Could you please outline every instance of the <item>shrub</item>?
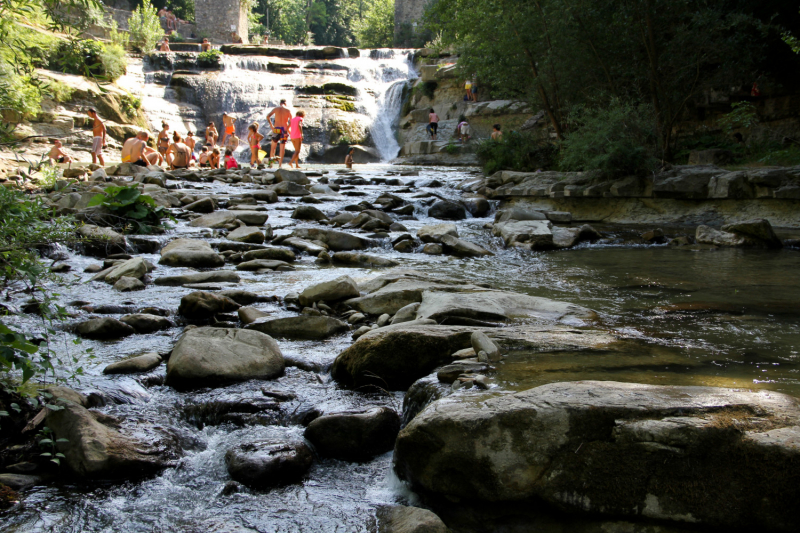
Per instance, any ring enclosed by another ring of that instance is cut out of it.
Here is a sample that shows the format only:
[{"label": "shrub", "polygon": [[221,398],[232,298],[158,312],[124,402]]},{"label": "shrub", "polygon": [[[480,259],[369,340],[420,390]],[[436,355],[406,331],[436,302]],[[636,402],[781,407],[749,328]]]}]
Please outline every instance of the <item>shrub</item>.
[{"label": "shrub", "polygon": [[103,193],[98,194],[91,199],[88,206],[103,206],[118,218],[115,227],[127,232],[147,234],[166,229],[161,220],[165,218],[175,220],[166,209],[156,204],[152,197],[143,195],[137,187],[112,186],[105,189]]},{"label": "shrub", "polygon": [[486,140],[478,144],[476,154],[483,168],[484,172],[488,175],[501,170],[530,171],[541,169],[549,169],[554,165],[557,152],[556,146],[537,138],[532,134],[511,131],[504,134],[502,141]]},{"label": "shrub", "polygon": [[718,121],[719,125],[726,133],[731,134],[734,130],[739,128],[748,129],[752,127],[758,123],[758,116],[756,108],[751,102],[735,102],[731,104],[732,110]]},{"label": "shrub", "polygon": [[220,50],[212,49],[204,52],[201,52],[198,56],[198,65],[202,67],[215,67],[219,66],[221,62],[221,58],[223,54]]},{"label": "shrub", "polygon": [[138,7],[129,18],[130,38],[131,43],[141,52],[149,52],[155,49],[156,45],[163,35],[163,30],[157,14],[157,10],[149,0],[143,0],[142,4]]},{"label": "shrub", "polygon": [[123,112],[130,118],[134,118],[137,114],[142,105],[142,102],[140,98],[129,94],[120,97],[120,106]]},{"label": "shrub", "polygon": [[582,171],[599,170],[605,178],[610,178],[631,175],[641,175],[654,171],[659,161],[655,158],[657,138],[653,110],[647,105],[635,106],[614,99],[608,105],[578,108],[571,113],[570,120],[573,131],[567,134],[562,144],[560,165],[563,170],[572,171]]},{"label": "shrub", "polygon": [[102,76],[104,72],[101,56],[105,51],[103,44],[98,41],[88,39],[86,40],[69,40],[60,42],[50,60],[50,65],[52,69],[61,71],[66,73],[80,75],[88,77],[97,76]]},{"label": "shrub", "polygon": [[125,74],[127,69],[127,63],[124,48],[116,44],[106,44],[100,56],[104,74],[106,78],[115,81]]}]

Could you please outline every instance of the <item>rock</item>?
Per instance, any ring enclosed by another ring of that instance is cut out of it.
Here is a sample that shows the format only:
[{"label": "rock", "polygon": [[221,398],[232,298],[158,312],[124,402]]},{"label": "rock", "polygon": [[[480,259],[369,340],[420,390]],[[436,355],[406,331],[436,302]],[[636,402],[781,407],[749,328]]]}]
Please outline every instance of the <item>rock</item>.
[{"label": "rock", "polygon": [[208,292],[199,291],[195,291],[181,298],[181,302],[178,310],[178,314],[191,319],[208,319],[219,313],[226,313],[235,311],[241,306],[237,303],[229,298]]},{"label": "rock", "polygon": [[348,252],[338,252],[333,255],[333,262],[342,264],[351,265],[368,268],[373,267],[393,267],[399,265],[399,262],[392,260],[368,254]]},{"label": "rock", "polygon": [[587,224],[579,228],[569,227],[563,227],[555,226],[551,228],[553,239],[553,244],[556,248],[563,249],[570,248],[584,241],[594,241],[602,238],[602,235],[589,225]]},{"label": "rock", "polygon": [[[683,523],[690,521],[703,528],[791,531],[797,522],[796,485],[792,482],[800,434],[800,413],[795,399],[773,391],[755,391],[706,387],[663,386],[610,382],[585,381],[549,384],[522,392],[483,400],[437,401],[418,414],[399,434],[394,453],[395,472],[416,491],[442,498],[517,504],[521,501],[543,501],[573,514],[625,516]],[[686,489],[695,486],[703,488],[698,491]]]},{"label": "rock", "polygon": [[459,236],[455,224],[449,223],[441,223],[443,224],[427,225],[422,227],[417,233],[417,237],[424,243],[440,243],[442,236],[447,235],[458,238]]},{"label": "rock", "polygon": [[251,307],[241,307],[237,312],[240,320],[244,325],[250,324],[261,318],[269,316],[269,314],[267,313]]},{"label": "rock", "polygon": [[409,507],[397,505],[389,506],[378,510],[377,515],[380,533],[449,533],[447,527],[438,516],[429,510],[415,507]]},{"label": "rock", "polygon": [[224,265],[224,258],[214,252],[206,241],[194,239],[179,238],[172,241],[166,246],[161,249],[161,257],[159,264],[175,267],[210,268],[215,268]]},{"label": "rock", "polygon": [[733,154],[730,150],[718,149],[705,149],[707,150],[695,151],[691,151],[689,155],[688,164],[691,165],[714,165],[727,164],[733,162]]},{"label": "rock", "polygon": [[282,240],[282,244],[291,246],[314,256],[317,256],[321,253],[326,252],[326,248],[306,240],[294,237],[292,237]]},{"label": "rock", "polygon": [[108,273],[104,275],[103,280],[111,284],[116,283],[121,277],[128,277],[141,280],[148,272],[147,264],[143,258],[132,258],[112,268]]},{"label": "rock", "polygon": [[328,217],[318,209],[311,205],[303,205],[297,207],[293,212],[291,216],[292,219],[317,221],[328,220]]},{"label": "rock", "polygon": [[655,243],[662,243],[667,241],[664,236],[664,232],[662,229],[659,228],[645,232],[640,235],[642,239],[646,242]]},{"label": "rock", "polygon": [[267,247],[262,249],[248,251],[241,257],[245,261],[249,261],[259,259],[276,260],[286,262],[292,262],[296,260],[296,254],[287,248],[271,247]]},{"label": "rock", "polygon": [[473,243],[448,235],[444,235],[441,239],[441,244],[446,253],[460,257],[480,257],[489,255],[493,255],[491,252]]},{"label": "rock", "polygon": [[502,237],[507,247],[521,242],[528,245],[533,249],[543,249],[552,248],[554,245],[553,241],[552,224],[548,221],[530,220],[532,221],[509,221],[494,224],[492,231],[493,235]]},{"label": "rock", "polygon": [[550,221],[555,223],[568,224],[572,222],[572,213],[563,211],[550,211],[545,214],[546,218]]},{"label": "rock", "polygon": [[313,444],[315,449],[320,456],[353,461],[363,461],[392,449],[397,435],[400,429],[400,418],[395,411],[387,407],[377,407],[356,411],[349,411],[326,414],[315,419],[309,424],[304,433],[304,437]]},{"label": "rock", "polygon": [[660,198],[691,199],[695,200],[706,199],[709,193],[709,183],[711,178],[725,173],[725,171],[712,165],[707,166],[682,166],[676,167],[672,170],[658,174],[653,179],[653,197]]},{"label": "rock", "polygon": [[481,218],[489,214],[491,210],[491,205],[488,200],[482,197],[473,197],[471,198],[465,198],[463,201],[466,208],[474,217]]},{"label": "rock", "polygon": [[249,226],[263,226],[268,219],[268,215],[266,212],[256,211],[234,211],[234,214],[237,220]]},{"label": "rock", "polygon": [[466,208],[462,205],[451,201],[443,200],[435,203],[428,209],[428,216],[439,219],[450,220],[462,220],[467,218],[466,213]]},{"label": "rock", "polygon": [[444,249],[442,245],[434,243],[430,243],[425,245],[424,246],[422,252],[428,255],[441,255],[444,253]]},{"label": "rock", "polygon": [[782,248],[782,241],[777,237],[768,220],[764,219],[753,219],[745,221],[722,226],[722,231],[729,232],[747,237],[760,242],[764,246],[768,248]]},{"label": "rock", "polygon": [[95,225],[86,224],[79,227],[77,231],[79,238],[84,239],[83,245],[87,254],[104,257],[110,254],[119,253],[125,253],[127,246],[125,237],[109,228],[102,228]]},{"label": "rock", "polygon": [[741,171],[727,173],[717,176],[712,176],[708,185],[708,198],[713,199],[727,199],[754,198],[754,193],[752,185],[748,182],[746,172]]},{"label": "rock", "polygon": [[300,315],[302,316],[288,317],[268,320],[262,319],[247,325],[246,329],[262,332],[275,337],[299,340],[322,340],[349,330],[347,324],[333,317],[322,316]]},{"label": "rock", "polygon": [[335,227],[340,227],[353,221],[357,217],[351,213],[347,212],[343,212],[338,214],[330,219],[330,223]]},{"label": "rock", "polygon": [[476,354],[482,351],[486,353],[491,362],[497,362],[501,359],[501,354],[499,349],[494,342],[493,342],[483,333],[479,331],[476,331],[472,333],[470,341],[473,349]]},{"label": "rock", "polygon": [[[0,487],[5,486],[15,491],[23,491],[38,485],[42,484],[42,478],[38,477],[40,476],[14,473],[2,473],[0,476]],[[3,504],[8,503],[4,501]]]},{"label": "rock", "polygon": [[157,278],[153,281],[157,285],[178,286],[183,285],[205,283],[239,283],[241,278],[235,271],[219,270],[221,271],[212,271],[170,276],[165,276]]},{"label": "rock", "polygon": [[217,211],[194,219],[188,224],[192,227],[202,227],[214,229],[233,229],[238,227],[237,220],[235,213],[230,211]]},{"label": "rock", "polygon": [[701,224],[696,230],[695,239],[698,244],[709,244],[726,247],[743,247],[755,243],[742,236],[733,233],[721,231],[715,229]]},{"label": "rock", "polygon": [[409,253],[413,252],[415,248],[415,243],[411,240],[406,239],[399,242],[393,246],[394,250],[400,253]]},{"label": "rock", "polygon": [[138,279],[130,277],[123,276],[113,285],[113,289],[122,292],[130,292],[135,291],[144,290],[146,287],[144,283]]},{"label": "rock", "polygon": [[162,358],[158,353],[150,352],[145,354],[120,361],[106,366],[103,370],[103,374],[123,374],[147,372],[159,366],[162,362]]},{"label": "rock", "polygon": [[149,333],[173,327],[174,325],[170,320],[164,317],[155,315],[141,313],[139,314],[131,314],[121,317],[120,321],[134,328],[137,333]]},{"label": "rock", "polygon": [[237,270],[247,271],[270,270],[294,270],[294,267],[284,261],[263,259],[252,260],[243,262],[236,266]]},{"label": "rock", "polygon": [[300,185],[307,185],[311,182],[306,175],[306,174],[300,171],[291,170],[280,168],[275,173],[276,181],[280,183],[281,182],[289,182],[294,183]]},{"label": "rock", "polygon": [[257,331],[212,327],[188,329],[175,346],[167,364],[167,383],[179,389],[221,384],[252,379],[271,379],[282,375],[284,370],[284,359],[276,341],[269,336]]},{"label": "rock", "polygon": [[441,367],[437,372],[437,378],[440,382],[450,384],[456,381],[461,375],[468,374],[475,374],[487,372],[491,370],[491,368],[488,364],[481,362],[470,362],[456,361],[458,362]]},{"label": "rock", "polygon": [[393,325],[412,321],[416,319],[416,314],[418,309],[421,304],[417,302],[405,306],[398,310],[392,319],[391,324]]},{"label": "rock", "polygon": [[268,190],[266,191],[257,191],[252,194],[254,198],[259,201],[264,201],[268,203],[275,203],[278,201],[278,197],[275,191]]},{"label": "rock", "polygon": [[272,439],[242,444],[228,450],[225,456],[225,461],[228,472],[234,480],[251,487],[268,488],[294,483],[300,481],[309,469],[313,461],[313,455],[309,447],[301,441],[289,441]]},{"label": "rock", "polygon": [[299,301],[302,306],[309,306],[318,301],[334,302],[350,298],[359,297],[360,293],[354,280],[348,276],[342,276],[333,280],[316,284],[306,288],[299,296]]},{"label": "rock", "polygon": [[262,244],[265,239],[265,235],[258,227],[242,226],[230,232],[227,236],[227,238],[234,241],[247,243]]},{"label": "rock", "polygon": [[380,315],[375,324],[379,327],[383,327],[389,324],[390,321],[392,317],[388,314],[384,314]]},{"label": "rock", "polygon": [[[64,454],[64,464],[77,475],[85,478],[116,479],[138,478],[150,475],[170,465],[171,461],[171,451],[162,443],[148,444],[101,423],[95,415],[84,407],[73,402],[57,398],[54,403],[63,408],[58,410],[47,409],[45,424],[53,431],[55,438],[67,440],[57,444],[59,452]],[[147,431],[138,430],[137,435],[141,432],[151,436],[156,432],[151,428]]]},{"label": "rock", "polygon": [[104,317],[100,318],[92,319],[79,323],[76,327],[76,333],[82,337],[91,339],[106,340],[117,339],[131,335],[135,333],[134,328],[116,319],[109,317]]},{"label": "rock", "polygon": [[306,196],[311,194],[304,186],[290,182],[285,181],[272,186],[271,187],[272,191],[278,196]]},{"label": "rock", "polygon": [[511,220],[523,221],[538,220],[547,220],[546,216],[543,212],[535,210],[531,210],[515,206],[514,207],[510,207],[497,212],[495,216],[495,223],[500,222],[505,222]]},{"label": "rock", "polygon": [[206,197],[184,206],[184,209],[194,212],[207,214],[215,211],[216,207],[214,200],[211,197]]},{"label": "rock", "polygon": [[220,296],[229,298],[240,305],[249,305],[259,301],[261,297],[255,293],[239,289],[229,289],[227,290],[223,290],[217,293]]},{"label": "rock", "polygon": [[353,313],[347,318],[347,322],[350,324],[354,325],[365,320],[366,320],[366,315],[365,315],[361,313]]},{"label": "rock", "polygon": [[327,229],[309,228],[295,229],[291,235],[304,240],[324,242],[332,251],[344,251],[365,249],[372,245],[371,241],[351,234]]}]

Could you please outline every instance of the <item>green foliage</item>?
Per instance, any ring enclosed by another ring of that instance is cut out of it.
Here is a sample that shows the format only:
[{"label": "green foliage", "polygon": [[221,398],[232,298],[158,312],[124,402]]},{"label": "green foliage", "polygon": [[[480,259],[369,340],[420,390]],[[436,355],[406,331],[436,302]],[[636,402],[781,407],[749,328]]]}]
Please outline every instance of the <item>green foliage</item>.
[{"label": "green foliage", "polygon": [[456,144],[451,140],[448,143],[444,148],[445,153],[449,154],[450,155],[456,155],[460,153],[461,149],[461,147]]},{"label": "green foliage", "polygon": [[187,42],[187,40],[184,36],[177,32],[173,32],[169,37],[170,42],[179,43],[183,43]]},{"label": "green foliage", "polygon": [[563,170],[572,171],[599,171],[608,178],[632,175],[642,175],[652,171],[657,167],[658,161],[655,156],[657,139],[652,110],[647,105],[633,106],[613,98],[609,105],[602,107],[577,107],[570,116],[571,130],[562,143],[560,165]]},{"label": "green foliage", "polygon": [[46,94],[55,101],[60,103],[64,102],[68,102],[73,99],[74,89],[67,85],[56,80],[52,80],[47,82],[45,89]]},{"label": "green foliage", "polygon": [[420,48],[425,47],[425,44],[434,38],[434,31],[420,26],[414,27],[410,22],[404,22],[400,24],[395,36],[394,42],[395,46],[411,48]]},{"label": "green foliage", "polygon": [[102,66],[105,77],[114,82],[127,72],[127,62],[125,49],[118,45],[114,44],[106,44],[103,51],[100,56]]},{"label": "green foliage", "polygon": [[758,116],[756,108],[751,102],[735,102],[731,104],[732,111],[724,116],[718,121],[719,125],[726,133],[731,134],[736,129],[742,128],[749,129],[758,123]]},{"label": "green foliage", "polygon": [[130,38],[129,32],[122,32],[118,31],[118,25],[116,20],[112,20],[111,24],[111,28],[109,31],[109,39],[111,43],[118,46],[124,50],[128,49]]},{"label": "green foliage", "polygon": [[[44,451],[39,455],[60,466],[60,461],[65,458],[64,454],[58,452],[58,445],[68,443],[69,439],[60,438],[56,438],[52,430],[49,427],[45,426],[37,433],[36,438],[39,448]],[[52,410],[64,407],[51,405],[47,407]]]},{"label": "green foliage", "polygon": [[214,49],[209,50],[198,54],[198,64],[200,67],[204,67],[208,68],[217,67],[220,65],[223,54],[220,50]]},{"label": "green foliage", "polygon": [[101,42],[90,39],[85,40],[69,40],[60,42],[53,55],[50,60],[50,69],[57,70],[66,73],[80,75],[88,77],[100,76],[104,75],[103,65],[101,60],[101,56],[104,52],[104,47]]},{"label": "green foliage", "polygon": [[106,188],[104,192],[98,194],[91,199],[88,206],[103,206],[119,218],[116,227],[129,232],[147,234],[166,229],[161,220],[165,218],[175,221],[166,209],[156,204],[152,197],[143,195],[137,187],[112,186]]},{"label": "green foliage", "polygon": [[530,171],[541,169],[548,169],[553,166],[556,153],[556,147],[549,143],[544,142],[538,139],[531,134],[512,131],[504,134],[502,141],[486,140],[478,143],[476,153],[485,173],[489,175],[501,170]]},{"label": "green foliage", "polygon": [[384,48],[392,46],[394,39],[394,13],[395,11],[394,0],[374,0],[367,10],[362,19],[356,21],[354,28],[358,46],[368,48]]},{"label": "green foliage", "polygon": [[169,5],[174,14],[180,19],[189,22],[194,22],[195,18],[195,0],[169,0]]},{"label": "green foliage", "polygon": [[163,35],[163,30],[157,13],[157,9],[151,4],[150,0],[145,0],[136,9],[129,18],[130,40],[134,47],[143,52],[149,52],[155,49],[156,45]]},{"label": "green foliage", "polygon": [[21,371],[23,384],[36,374],[38,370],[36,362],[32,356],[38,352],[38,346],[30,342],[25,335],[12,329],[0,322],[0,376],[6,375],[13,370]]},{"label": "green foliage", "polygon": [[130,94],[125,94],[120,99],[120,106],[122,111],[130,118],[135,118],[142,106],[142,102],[140,98]]}]

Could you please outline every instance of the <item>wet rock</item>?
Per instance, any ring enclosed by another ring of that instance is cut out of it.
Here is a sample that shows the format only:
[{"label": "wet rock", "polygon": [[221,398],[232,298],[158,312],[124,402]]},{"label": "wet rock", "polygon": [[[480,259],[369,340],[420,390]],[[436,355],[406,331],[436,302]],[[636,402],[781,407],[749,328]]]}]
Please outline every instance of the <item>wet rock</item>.
[{"label": "wet rock", "polygon": [[225,461],[228,472],[233,479],[245,485],[258,488],[269,488],[299,482],[304,476],[313,462],[313,455],[310,449],[304,442],[272,439],[238,445],[225,454]]},{"label": "wet rock", "polygon": [[763,246],[769,248],[782,248],[782,241],[777,237],[768,220],[764,219],[753,219],[745,221],[722,226],[722,231],[734,233],[757,241]]},{"label": "wet rock", "polygon": [[135,291],[144,290],[146,287],[144,283],[138,279],[131,277],[123,276],[117,280],[117,282],[113,285],[113,289],[120,292],[130,292]]},{"label": "wet rock", "polygon": [[303,315],[299,316],[274,319],[261,319],[247,325],[245,329],[258,331],[275,337],[299,340],[322,340],[349,330],[348,325],[340,320],[332,317],[320,316]]},{"label": "wet rock", "polygon": [[[495,502],[544,501],[568,512],[646,518],[716,528],[791,531],[797,522],[796,489],[791,477],[798,454],[797,442],[800,414],[795,399],[772,391],[755,392],[722,388],[662,386],[609,382],[588,381],[552,384],[482,401],[438,401],[416,416],[398,436],[394,457],[397,476],[411,483],[413,490],[440,497]],[[702,490],[674,490],[676,486],[687,487],[700,486]]]},{"label": "wet rock", "polygon": [[415,243],[411,240],[402,240],[393,246],[394,250],[400,253],[409,253],[413,252],[415,248]]},{"label": "wet rock", "polygon": [[424,245],[422,252],[428,255],[441,255],[444,253],[444,249],[441,244],[433,243],[428,244]]},{"label": "wet rock", "polygon": [[485,288],[470,285],[449,283],[445,280],[424,276],[412,276],[406,277],[402,272],[396,275],[391,274],[374,279],[375,284],[369,283],[359,288],[363,292],[368,292],[367,295],[345,301],[351,307],[366,314],[379,316],[384,313],[393,314],[409,304],[422,301],[424,291],[458,291],[485,290]]},{"label": "wet rock", "polygon": [[235,271],[219,271],[197,272],[197,273],[169,276],[164,276],[154,279],[155,285],[177,286],[192,284],[207,283],[239,283],[241,278]]},{"label": "wet rock", "polygon": [[2,473],[0,476],[0,488],[4,485],[15,491],[23,491],[42,484],[43,480],[40,476],[26,474],[12,473]]},{"label": "wet rock", "polygon": [[172,241],[160,251],[161,257],[159,264],[175,267],[210,268],[215,268],[224,265],[224,258],[214,252],[208,243],[202,240],[180,238]]},{"label": "wet rock", "polygon": [[158,353],[150,352],[145,354],[113,363],[107,366],[103,370],[103,374],[123,374],[147,372],[159,366],[162,362],[162,358]]},{"label": "wet rock", "polygon": [[428,225],[424,226],[418,230],[417,235],[420,240],[425,243],[439,243],[443,235],[449,235],[458,238],[459,236],[455,224],[449,223],[441,223],[443,224]]},{"label": "wet rock", "polygon": [[492,229],[493,235],[501,237],[507,246],[511,246],[518,243],[523,243],[530,246],[533,249],[543,249],[552,248],[554,244],[553,241],[552,224],[548,221],[531,220],[529,221],[511,221],[495,223]]},{"label": "wet rock", "polygon": [[417,302],[405,306],[398,310],[392,319],[391,322],[392,325],[399,324],[412,321],[416,319],[416,313],[421,303]]},{"label": "wet rock", "polygon": [[[150,475],[170,465],[174,458],[174,454],[164,442],[146,443],[125,434],[100,421],[105,420],[84,407],[68,400],[58,398],[53,401],[63,409],[57,410],[48,409],[45,423],[53,432],[56,438],[67,440],[57,444],[59,451],[65,455],[64,464],[78,476],[96,479],[130,479]],[[152,435],[157,432],[152,428],[143,432]]]},{"label": "wet rock", "polygon": [[218,295],[229,298],[240,305],[249,305],[260,300],[261,298],[258,294],[240,289],[231,289],[220,291]]},{"label": "wet rock", "polygon": [[497,212],[495,216],[495,223],[500,222],[504,222],[512,220],[521,221],[540,220],[542,221],[547,220],[547,216],[542,212],[537,210],[533,210],[514,206],[516,207],[510,207]]},{"label": "wet rock", "polygon": [[553,245],[557,248],[564,249],[573,247],[581,242],[588,241],[592,242],[602,238],[601,234],[588,224],[586,224],[578,228],[569,228],[554,226],[551,230],[553,238]]},{"label": "wet rock", "polygon": [[132,258],[114,267],[107,273],[103,276],[103,280],[108,283],[113,284],[123,277],[129,277],[141,280],[148,272],[147,264],[143,258]]},{"label": "wet rock", "polygon": [[363,267],[367,268],[374,267],[393,267],[399,265],[399,262],[385,258],[368,254],[347,252],[338,252],[333,255],[333,262],[343,264]]},{"label": "wet rock", "polygon": [[84,269],[85,274],[86,273],[98,273],[102,271],[103,269],[102,265],[97,264],[93,264],[88,266]]},{"label": "wet rock", "polygon": [[174,348],[167,364],[167,384],[180,389],[221,384],[252,379],[271,379],[282,375],[284,370],[284,359],[276,341],[268,335],[255,331],[226,328],[203,327],[188,329],[183,335]]},{"label": "wet rock", "polygon": [[325,214],[315,207],[311,205],[303,205],[298,207],[292,212],[291,219],[302,220],[319,221],[328,220],[328,218]]},{"label": "wet rock", "polygon": [[239,242],[258,244],[262,244],[265,239],[265,235],[258,227],[242,226],[230,232],[227,236],[228,239]]},{"label": "wet rock", "polygon": [[377,515],[380,533],[448,533],[448,528],[438,516],[429,510],[416,507],[410,507],[395,505],[388,507],[382,508],[378,510]]},{"label": "wet rock", "polygon": [[470,197],[463,200],[465,207],[473,217],[480,218],[488,215],[491,210],[491,205],[488,200],[482,197]]},{"label": "wet rock", "polygon": [[294,237],[283,239],[282,244],[288,245],[314,256],[318,256],[321,252],[326,252],[326,249],[318,244],[313,243],[307,240]]},{"label": "wet rock", "polygon": [[259,319],[269,316],[269,313],[264,312],[260,310],[250,307],[241,307],[237,312],[240,320],[244,325],[250,324],[254,322]]},{"label": "wet rock", "polygon": [[201,227],[215,229],[235,229],[238,225],[235,213],[231,211],[219,211],[201,216],[193,220],[188,224],[192,227]]},{"label": "wet rock", "polygon": [[161,316],[140,313],[138,314],[132,314],[121,317],[120,321],[134,328],[137,333],[151,333],[157,331],[174,327],[174,324],[168,319]]},{"label": "wet rock", "polygon": [[201,291],[197,291],[183,296],[177,313],[191,319],[208,319],[219,313],[226,313],[235,311],[241,306],[237,303],[229,298],[208,292]]},{"label": "wet rock", "polygon": [[319,241],[325,243],[332,251],[344,251],[365,249],[371,246],[371,241],[348,233],[325,229],[312,228],[294,229],[292,236],[300,239],[312,241]]},{"label": "wet rock", "polygon": [[474,351],[477,354],[482,351],[486,353],[490,361],[495,362],[499,361],[501,357],[500,351],[496,344],[492,341],[483,333],[479,331],[475,331],[471,336],[471,344]]},{"label": "wet rock", "polygon": [[389,324],[390,322],[392,317],[388,314],[384,314],[380,315],[375,324],[379,327],[383,327]]},{"label": "wet rock", "polygon": [[89,224],[86,224],[78,228],[77,232],[79,237],[84,240],[83,245],[87,254],[103,257],[115,253],[125,252],[127,247],[125,237],[109,228],[104,228]]},{"label": "wet rock", "polygon": [[572,213],[563,211],[551,211],[545,213],[546,219],[554,223],[567,224],[572,223]]},{"label": "wet rock", "polygon": [[286,181],[270,186],[272,191],[278,196],[306,196],[311,194],[304,186],[290,182]]},{"label": "wet rock", "polygon": [[349,324],[353,324],[353,325],[363,321],[366,320],[366,316],[364,314],[360,313],[354,313],[347,317],[347,321]]},{"label": "wet rock", "polygon": [[352,213],[344,212],[338,214],[329,220],[334,227],[340,227],[344,225],[349,223],[356,218]]},{"label": "wet rock", "polygon": [[78,335],[85,338],[103,340],[108,340],[117,339],[131,335],[136,332],[133,327],[118,320],[110,317],[103,317],[101,318],[91,319],[80,323],[76,326],[75,330]]},{"label": "wet rock", "polygon": [[316,284],[306,288],[299,296],[299,301],[301,305],[308,306],[318,301],[333,302],[360,296],[360,293],[354,280],[348,276],[342,276],[333,280]]},{"label": "wet rock", "polygon": [[300,185],[307,185],[311,182],[306,175],[306,174],[300,171],[284,169],[282,167],[275,172],[276,181],[280,183],[281,182],[289,182],[294,183]]},{"label": "wet rock", "polygon": [[450,235],[443,235],[440,241],[444,251],[449,254],[459,257],[481,257],[493,254],[480,246],[465,240],[454,237]]},{"label": "wet rock", "polygon": [[462,220],[467,218],[465,206],[451,201],[443,200],[435,203],[428,209],[428,216],[439,219],[450,220]]},{"label": "wet rock", "polygon": [[664,235],[664,231],[659,228],[645,232],[640,235],[642,239],[646,242],[653,243],[662,243],[666,242]]},{"label": "wet rock", "polygon": [[261,249],[248,251],[242,257],[243,261],[249,261],[259,259],[277,260],[287,262],[292,262],[296,260],[296,254],[287,248],[271,247]]},{"label": "wet rock", "polygon": [[237,270],[247,271],[270,270],[294,270],[293,266],[283,261],[278,260],[258,259],[243,262],[236,266]]},{"label": "wet rock", "polygon": [[278,201],[278,197],[274,190],[268,190],[266,191],[257,191],[252,194],[254,198],[259,201],[263,201],[269,203],[275,203]]},{"label": "wet rock", "polygon": [[263,226],[268,219],[268,214],[265,212],[258,211],[252,210],[254,211],[233,211],[237,220],[249,226]]},{"label": "wet rock", "polygon": [[437,372],[437,378],[440,382],[450,384],[456,381],[461,376],[465,374],[476,374],[488,372],[492,369],[488,364],[480,362],[464,362],[461,361],[441,367]]},{"label": "wet rock", "polygon": [[201,199],[187,205],[183,208],[189,211],[206,214],[211,213],[215,210],[216,206],[212,198],[208,197]]},{"label": "wet rock", "polygon": [[726,247],[743,247],[755,244],[755,242],[744,237],[730,232],[721,231],[701,224],[696,230],[695,239],[698,244],[708,244]]},{"label": "wet rock", "polygon": [[356,411],[349,411],[326,414],[315,419],[309,424],[304,433],[304,437],[313,444],[315,449],[320,456],[355,461],[366,460],[392,449],[397,435],[400,429],[400,418],[395,411],[387,407],[377,407]]}]

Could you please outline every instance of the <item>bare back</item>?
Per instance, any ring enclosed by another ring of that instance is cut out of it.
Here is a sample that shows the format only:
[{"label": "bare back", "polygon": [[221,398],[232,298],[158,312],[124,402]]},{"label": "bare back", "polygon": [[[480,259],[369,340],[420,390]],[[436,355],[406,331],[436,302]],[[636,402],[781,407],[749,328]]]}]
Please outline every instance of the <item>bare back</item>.
[{"label": "bare back", "polygon": [[273,109],[272,112],[267,116],[274,116],[275,120],[274,122],[276,127],[281,127],[288,128],[289,123],[292,117],[292,113],[287,109],[280,106]]},{"label": "bare back", "polygon": [[144,141],[135,137],[132,137],[125,141],[121,153],[121,158],[123,162],[127,162],[134,163],[142,159],[142,150],[145,143]]}]

